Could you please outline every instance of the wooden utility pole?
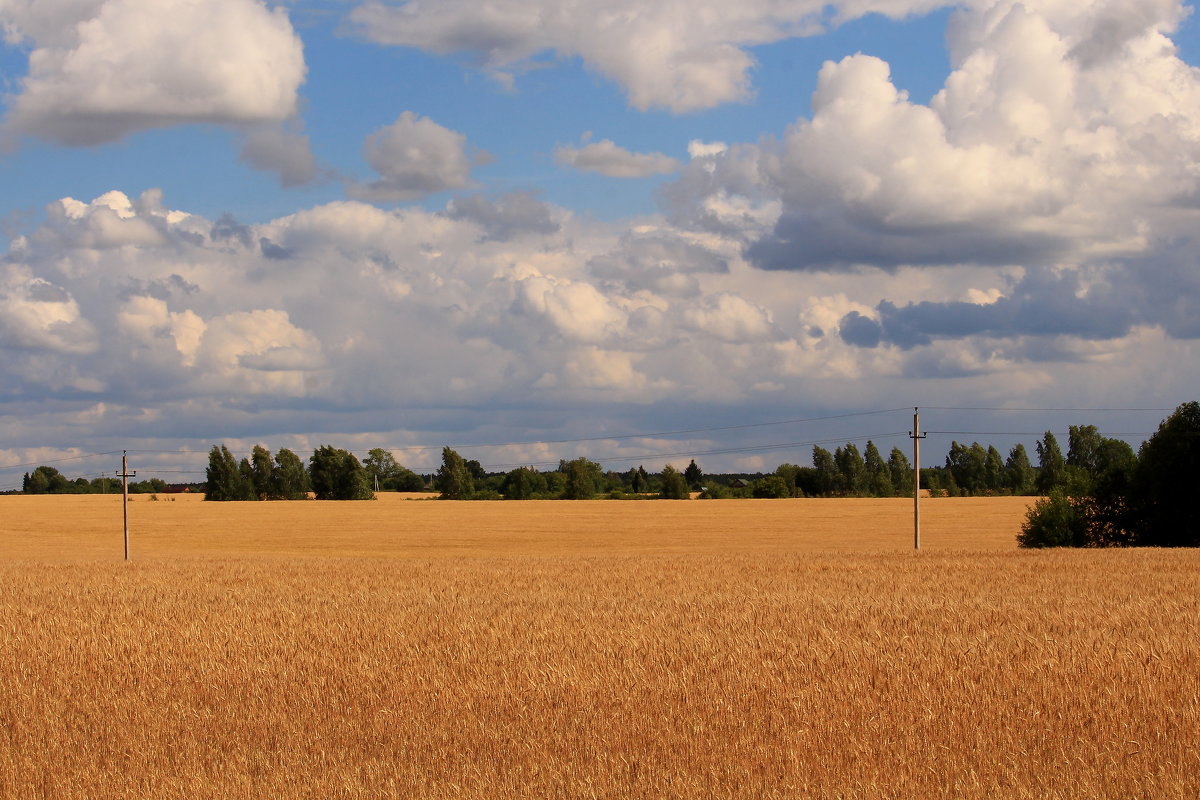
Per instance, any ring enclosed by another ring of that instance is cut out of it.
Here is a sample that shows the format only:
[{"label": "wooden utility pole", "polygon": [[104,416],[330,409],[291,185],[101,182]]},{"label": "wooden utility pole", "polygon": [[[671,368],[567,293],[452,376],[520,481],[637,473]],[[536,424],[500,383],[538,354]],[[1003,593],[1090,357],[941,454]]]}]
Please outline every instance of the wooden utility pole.
[{"label": "wooden utility pole", "polygon": [[919,550],[920,544],[920,439],[925,438],[925,434],[920,433],[920,425],[919,408],[914,407],[914,419],[913,430],[910,435],[914,443],[914,488],[913,492],[914,504],[914,549]]},{"label": "wooden utility pole", "polygon": [[128,469],[127,456],[127,451],[123,451],[121,472],[123,496],[123,520],[124,542],[124,558],[127,562],[130,558],[129,549],[128,495],[128,477],[136,477],[136,471],[131,473]]}]

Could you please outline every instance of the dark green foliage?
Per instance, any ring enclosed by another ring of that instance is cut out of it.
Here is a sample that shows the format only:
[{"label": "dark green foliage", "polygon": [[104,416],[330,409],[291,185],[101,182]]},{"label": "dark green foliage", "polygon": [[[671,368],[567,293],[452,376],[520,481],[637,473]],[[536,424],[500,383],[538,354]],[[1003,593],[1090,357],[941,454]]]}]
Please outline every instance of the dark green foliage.
[{"label": "dark green foliage", "polygon": [[465,462],[466,467],[471,476],[473,481],[478,484],[486,478],[487,474],[478,460],[471,459]]},{"label": "dark green foliage", "polygon": [[209,462],[206,472],[206,482],[205,501],[242,501],[255,499],[253,486],[233,455],[225,445],[218,446],[214,445],[209,453]]},{"label": "dark green foliage", "polygon": [[166,481],[156,478],[143,481],[128,483],[128,490],[130,494],[152,494],[165,492],[167,486]]},{"label": "dark green foliage", "polygon": [[317,500],[371,500],[373,496],[368,480],[368,474],[356,457],[348,451],[325,445],[318,448],[309,459],[309,472],[312,489]]},{"label": "dark green foliage", "polygon": [[989,481],[988,453],[977,441],[968,447],[954,441],[951,445],[945,464],[946,470],[953,476],[955,486],[963,493],[973,495],[982,495],[987,493],[990,487]]},{"label": "dark green foliage", "polygon": [[637,468],[631,469],[628,474],[630,491],[634,493],[643,493],[649,491],[650,487],[650,478],[643,465]]},{"label": "dark green foliage", "polygon": [[864,463],[866,474],[866,493],[875,497],[890,497],[894,492],[894,485],[888,464],[884,461],[880,452],[877,447],[872,441],[868,441],[864,454]]},{"label": "dark green foliage", "polygon": [[271,495],[272,485],[272,475],[274,467],[271,456],[270,451],[260,445],[254,445],[249,463],[249,478],[255,494],[258,499],[266,499]]},{"label": "dark green foliage", "polygon": [[300,500],[307,499],[307,494],[310,489],[309,475],[302,460],[291,450],[284,448],[278,451],[275,456],[275,465],[272,471],[269,498],[280,500]]},{"label": "dark green foliage", "polygon": [[698,490],[702,489],[703,473],[693,458],[683,473],[684,479],[689,487],[694,490]]},{"label": "dark green foliage", "polygon": [[815,475],[814,485],[815,490],[812,494],[820,496],[829,496],[835,493],[838,488],[839,477],[838,468],[833,456],[828,450],[814,445],[812,459]]},{"label": "dark green foliage", "polygon": [[372,448],[367,457],[362,463],[368,474],[369,483],[373,488],[377,486],[379,491],[415,492],[424,490],[425,484],[423,479],[407,468],[399,464],[390,452],[382,448]]},{"label": "dark green foliage", "polygon": [[26,494],[53,494],[74,493],[76,490],[73,484],[64,477],[56,468],[48,466],[39,466],[31,473],[24,474],[22,491]]},{"label": "dark green foliage", "polygon": [[836,465],[838,473],[837,493],[847,496],[860,496],[867,492],[867,474],[863,458],[856,446],[852,443],[847,443],[844,447],[840,447],[835,450],[833,459]]},{"label": "dark green foliage", "polygon": [[468,499],[474,492],[474,481],[464,459],[455,451],[448,447],[443,447],[443,461],[435,476],[434,487],[440,494],[441,499],[458,500]]},{"label": "dark green foliage", "polygon": [[1034,491],[1037,474],[1029,460],[1027,452],[1023,444],[1018,443],[1012,449],[1005,463],[1005,485],[1015,495],[1028,495]]},{"label": "dark green foliage", "polygon": [[690,498],[689,487],[684,474],[680,473],[676,468],[669,464],[664,467],[662,474],[662,484],[659,497],[666,499],[686,500]]},{"label": "dark green foliage", "polygon": [[1132,518],[1129,526],[1134,544],[1164,547],[1200,547],[1200,508],[1194,494],[1200,486],[1200,403],[1190,402],[1180,406],[1159,427],[1157,431],[1141,448],[1133,475],[1129,503]]},{"label": "dark green foliage", "polygon": [[519,500],[531,499],[539,490],[545,491],[545,480],[532,468],[520,467],[511,471],[505,476],[501,491],[506,499]]},{"label": "dark green foliage", "polygon": [[791,489],[783,478],[778,475],[769,475],[753,483],[751,490],[754,498],[787,498],[791,496]]},{"label": "dark green foliage", "polygon": [[92,480],[89,484],[89,493],[112,494],[121,492],[121,481],[114,477],[100,477]]},{"label": "dark green foliage", "polygon": [[727,499],[734,496],[733,490],[726,486],[710,481],[703,491],[698,495],[698,499]]},{"label": "dark green foliage", "polygon": [[911,496],[913,489],[913,469],[904,453],[897,447],[893,447],[890,453],[888,461],[889,472],[892,479],[894,496]]},{"label": "dark green foliage", "polygon": [[603,474],[600,465],[585,458],[581,457],[568,462],[561,462],[559,471],[565,477],[562,495],[563,499],[574,500],[593,499]]},{"label": "dark green foliage", "polygon": [[783,479],[788,488],[790,497],[795,497],[800,495],[801,491],[798,485],[799,479],[803,472],[803,468],[797,465],[785,463],[778,466],[775,471],[775,475]]},{"label": "dark green foliage", "polygon": [[1126,442],[1102,437],[1092,426],[1071,429],[1071,463],[1063,465],[1072,477],[1068,488],[1056,488],[1033,508],[1017,541],[1023,546],[1154,546],[1161,547],[1200,546],[1200,518],[1192,494],[1200,480],[1200,404],[1190,402],[1179,407],[1143,446],[1137,457]]},{"label": "dark green foliage", "polygon": [[1043,494],[1048,494],[1051,490],[1066,485],[1066,463],[1053,432],[1046,431],[1042,440],[1037,443],[1036,448],[1039,460],[1039,470],[1035,485],[1037,490]]},{"label": "dark green foliage", "polygon": [[1078,506],[1078,501],[1070,497],[1062,489],[1055,489],[1046,497],[1040,498],[1029,511],[1017,539],[1019,547],[1028,548],[1065,547],[1082,547],[1089,543],[1086,519]]}]

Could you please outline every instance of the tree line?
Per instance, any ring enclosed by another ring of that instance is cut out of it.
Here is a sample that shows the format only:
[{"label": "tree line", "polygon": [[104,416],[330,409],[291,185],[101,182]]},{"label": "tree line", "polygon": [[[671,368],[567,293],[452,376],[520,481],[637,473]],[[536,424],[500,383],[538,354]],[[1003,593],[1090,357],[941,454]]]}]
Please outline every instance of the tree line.
[{"label": "tree line", "polygon": [[[203,490],[208,501],[305,499],[370,500],[375,491],[435,491],[444,499],[589,499],[594,497],[687,499],[695,494],[704,499],[732,497],[878,497],[911,496],[914,470],[904,452],[894,446],[886,458],[872,440],[861,450],[852,441],[831,451],[814,445],[810,466],[782,463],[771,473],[705,475],[694,459],[683,471],[669,464],[653,473],[640,466],[624,471],[607,470],[586,457],[560,461],[557,470],[542,471],[527,465],[504,472],[488,472],[478,461],[466,459],[450,447],[443,448],[441,464],[428,487],[425,478],[397,462],[389,451],[375,447],[362,462],[349,451],[321,445],[306,462],[286,447],[273,454],[260,444],[239,461],[224,444],[211,447]],[[943,466],[921,468],[921,486],[935,496],[992,495],[1037,495],[1045,497],[1021,542],[1027,546],[1058,543],[1095,544],[1138,538],[1127,518],[1137,504],[1128,497],[1133,485],[1145,496],[1156,496],[1149,475],[1162,438],[1200,414],[1195,403],[1182,405],[1137,455],[1127,442],[1103,436],[1094,425],[1070,425],[1065,455],[1055,435],[1048,430],[1035,445],[1036,467],[1023,443],[1015,445],[1005,457],[993,446],[952,442]],[[29,494],[55,493],[120,492],[120,482],[110,477],[70,480],[48,465],[25,474],[22,491]],[[166,483],[154,479],[130,484],[130,492],[162,492]]]},{"label": "tree line", "polygon": [[[122,485],[120,480],[114,477],[97,477],[90,480],[84,477],[69,479],[52,466],[43,465],[23,475],[22,494],[114,494],[122,492]],[[136,494],[147,494],[164,492],[167,487],[166,481],[156,478],[128,483],[128,492]]]},{"label": "tree line", "polygon": [[1017,540],[1021,547],[1098,547],[1123,546],[1200,547],[1200,512],[1191,494],[1200,486],[1200,403],[1192,402],[1180,405],[1134,455],[1132,450],[1111,445],[1111,440],[1093,440],[1094,447],[1083,449],[1087,471],[1073,471],[1069,456],[1064,465],[1065,480],[1050,488],[1029,512]]}]

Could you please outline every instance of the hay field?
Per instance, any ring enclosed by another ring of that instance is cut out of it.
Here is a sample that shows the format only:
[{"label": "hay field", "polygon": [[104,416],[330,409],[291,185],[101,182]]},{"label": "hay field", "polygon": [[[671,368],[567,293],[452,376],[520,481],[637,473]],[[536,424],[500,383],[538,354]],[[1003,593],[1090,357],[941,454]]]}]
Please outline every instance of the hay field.
[{"label": "hay field", "polygon": [[[733,551],[912,550],[912,499],[826,499],[686,501],[544,501],[448,502],[414,498],[430,496],[382,493],[377,501],[335,502],[203,503],[200,495],[130,496],[131,553],[135,559],[201,555],[373,556],[391,558],[422,558],[536,555],[726,553]],[[0,558],[98,559],[123,557],[121,496],[41,496],[0,496]],[[929,549],[1012,549],[1030,498],[940,498],[922,500],[922,547]]]},{"label": "hay field", "polygon": [[[866,505],[814,505],[798,527],[793,514],[807,505],[783,501],[666,503],[437,503],[287,504],[135,503],[134,562],[122,563],[109,520],[76,536],[96,538],[91,556],[35,528],[0,497],[0,798],[163,798],[1189,798],[1200,796],[1200,559],[1195,552],[1135,551],[1021,552],[979,523],[994,507],[985,502],[944,507],[976,528],[934,534],[937,501],[926,502],[929,550],[911,553],[911,529],[898,521],[893,543],[886,501],[874,511],[884,532],[872,531]],[[14,519],[24,520],[23,539],[44,548],[45,558],[12,553]],[[63,512],[80,524],[96,515],[82,505]],[[313,508],[308,526],[289,506]],[[382,526],[370,535],[356,526],[366,519]]]}]

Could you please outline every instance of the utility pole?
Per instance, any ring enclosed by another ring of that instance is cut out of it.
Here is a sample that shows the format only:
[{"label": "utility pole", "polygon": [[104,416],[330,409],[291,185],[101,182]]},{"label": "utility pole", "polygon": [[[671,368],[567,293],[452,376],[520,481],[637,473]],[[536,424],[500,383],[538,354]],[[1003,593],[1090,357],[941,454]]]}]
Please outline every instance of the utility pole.
[{"label": "utility pole", "polygon": [[920,433],[920,425],[919,408],[914,406],[914,419],[913,430],[910,435],[914,443],[914,488],[913,492],[914,504],[914,550],[920,550],[920,461],[920,441],[927,435]]},{"label": "utility pole", "polygon": [[129,561],[129,533],[128,510],[128,477],[136,477],[136,471],[131,473],[128,469],[127,456],[127,451],[123,451],[121,472],[123,496],[123,519],[124,541],[124,560]]}]

